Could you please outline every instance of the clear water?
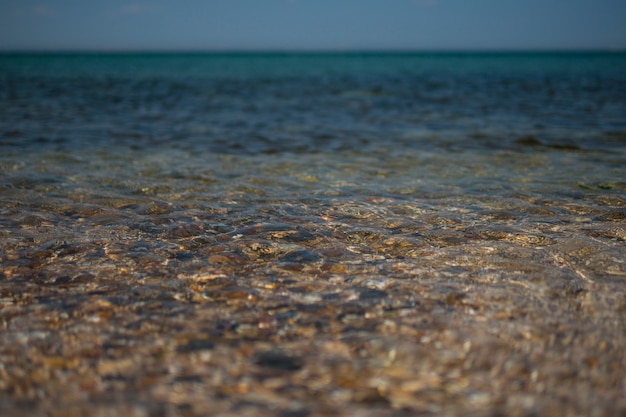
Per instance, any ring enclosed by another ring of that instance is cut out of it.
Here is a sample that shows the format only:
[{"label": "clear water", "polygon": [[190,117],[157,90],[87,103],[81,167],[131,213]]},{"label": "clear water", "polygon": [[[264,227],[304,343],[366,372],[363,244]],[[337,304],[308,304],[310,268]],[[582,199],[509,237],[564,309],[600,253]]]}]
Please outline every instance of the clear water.
[{"label": "clear water", "polygon": [[[531,414],[550,402],[540,391],[518,394],[519,378],[507,369],[535,365],[541,389],[561,387],[575,413],[618,412],[623,363],[626,254],[626,53],[507,53],[355,54],[0,54],[0,281],[3,370],[0,389],[10,412],[24,399],[71,398],[54,404],[84,404],[67,393],[71,386],[44,375],[59,366],[86,392],[86,401],[116,397],[121,403],[164,410],[171,401],[236,410],[242,383],[254,394],[256,373],[244,365],[305,369],[309,376],[284,382],[311,393],[293,397],[304,407],[354,408],[373,385],[391,408],[439,412],[442,402],[463,414],[474,406],[490,406],[506,415],[526,406]],[[334,364],[339,353],[367,352],[349,362],[365,376],[346,380]],[[457,390],[442,401],[437,390],[413,391],[417,374],[421,385],[443,381]],[[191,368],[202,388],[178,392],[174,374],[186,379]],[[127,377],[117,375],[119,356],[135,358]],[[469,355],[464,368],[450,371],[450,359]],[[268,344],[289,352],[288,356],[267,357]],[[13,355],[26,343],[35,359]],[[210,359],[187,355],[203,348],[213,351]],[[589,378],[568,377],[563,368],[590,374]],[[496,378],[503,392],[481,385]],[[553,344],[556,333],[570,342]],[[400,359],[387,368],[391,352]],[[268,410],[283,409],[269,400]],[[432,348],[430,340],[447,341]],[[537,345],[543,353],[530,358]]]}]

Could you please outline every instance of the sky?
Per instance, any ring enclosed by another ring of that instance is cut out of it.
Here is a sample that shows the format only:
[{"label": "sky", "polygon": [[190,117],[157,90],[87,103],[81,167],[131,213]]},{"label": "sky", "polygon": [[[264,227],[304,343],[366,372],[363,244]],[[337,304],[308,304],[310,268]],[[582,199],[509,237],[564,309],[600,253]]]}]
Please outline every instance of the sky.
[{"label": "sky", "polygon": [[136,0],[0,0],[0,50],[327,50],[449,50],[626,49],[626,0]]}]

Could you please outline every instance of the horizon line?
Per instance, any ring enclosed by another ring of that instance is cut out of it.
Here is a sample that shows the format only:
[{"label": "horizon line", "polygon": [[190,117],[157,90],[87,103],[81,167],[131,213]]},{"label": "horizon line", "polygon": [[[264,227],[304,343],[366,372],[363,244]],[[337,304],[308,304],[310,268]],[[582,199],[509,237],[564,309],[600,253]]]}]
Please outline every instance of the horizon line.
[{"label": "horizon line", "polygon": [[442,53],[567,53],[626,53],[626,47],[604,48],[549,48],[544,48],[0,48],[0,54],[61,54],[65,53],[72,54],[188,54],[192,53],[203,54],[329,54],[379,54]]}]

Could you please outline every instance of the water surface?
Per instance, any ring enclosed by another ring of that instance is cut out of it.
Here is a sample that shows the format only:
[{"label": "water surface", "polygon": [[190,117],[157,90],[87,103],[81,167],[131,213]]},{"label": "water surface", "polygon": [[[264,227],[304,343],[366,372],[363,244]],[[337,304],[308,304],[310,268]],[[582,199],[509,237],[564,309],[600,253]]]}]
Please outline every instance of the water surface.
[{"label": "water surface", "polygon": [[94,415],[205,415],[209,413],[268,415],[440,415],[444,414],[609,415],[624,412],[626,277],[626,55],[617,53],[433,53],[223,54],[6,54],[0,56],[0,324],[0,409],[10,414],[72,411]]}]

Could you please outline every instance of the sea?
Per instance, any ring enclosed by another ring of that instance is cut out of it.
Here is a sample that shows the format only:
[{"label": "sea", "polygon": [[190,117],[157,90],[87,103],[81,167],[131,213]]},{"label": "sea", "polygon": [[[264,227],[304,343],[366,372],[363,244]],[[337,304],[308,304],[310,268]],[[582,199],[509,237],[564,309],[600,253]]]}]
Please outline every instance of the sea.
[{"label": "sea", "polygon": [[[8,411],[60,409],[69,405],[104,412],[108,399],[152,413],[182,404],[202,411],[209,400],[228,412],[253,403],[262,413],[357,409],[368,415],[365,399],[376,402],[378,412],[409,410],[438,415],[446,404],[461,413],[487,406],[506,414],[521,407],[531,414],[552,406],[569,412],[622,411],[624,324],[626,272],[626,52],[386,52],[0,53],[0,290],[2,326],[0,388]],[[333,361],[351,357],[361,377],[342,378]],[[517,369],[544,388],[524,392],[509,369]],[[448,373],[449,357],[474,353],[455,375]],[[546,394],[559,380],[568,403],[553,404]],[[562,369],[587,368],[593,377],[578,379]],[[539,343],[547,353],[532,357],[528,343]],[[494,377],[504,389],[485,388],[484,381]],[[559,331],[568,342],[548,342]],[[505,348],[496,333],[511,336]],[[303,388],[297,393],[282,389],[290,385]],[[14,353],[29,348],[28,359]],[[274,376],[260,378],[256,369]],[[194,389],[178,389],[189,381]]]},{"label": "sea", "polygon": [[[383,195],[405,188],[428,193],[445,187],[468,196],[484,188],[515,189],[519,181],[528,176],[528,190],[578,191],[580,183],[594,187],[599,182],[622,181],[626,122],[626,54],[565,52],[557,53],[466,53],[91,53],[7,54],[0,55],[0,134],[5,177],[11,176],[6,163],[26,164],[25,176],[37,181],[27,168],[44,160],[75,175],[102,175],[119,181],[161,183],[155,176],[137,176],[138,168],[153,161],[164,170],[181,170],[214,180],[217,188],[239,187],[253,178],[270,180],[276,187],[258,187],[260,192],[275,195],[317,194],[332,191],[346,196]],[[41,175],[40,181],[63,188],[71,182],[70,175]],[[226,159],[242,161],[227,169],[215,162]],[[320,180],[303,183],[296,178],[309,175]],[[289,166],[282,172],[267,171],[269,166]],[[91,164],[103,164],[100,170],[82,169]],[[546,161],[540,166],[528,166],[532,159]]]}]

